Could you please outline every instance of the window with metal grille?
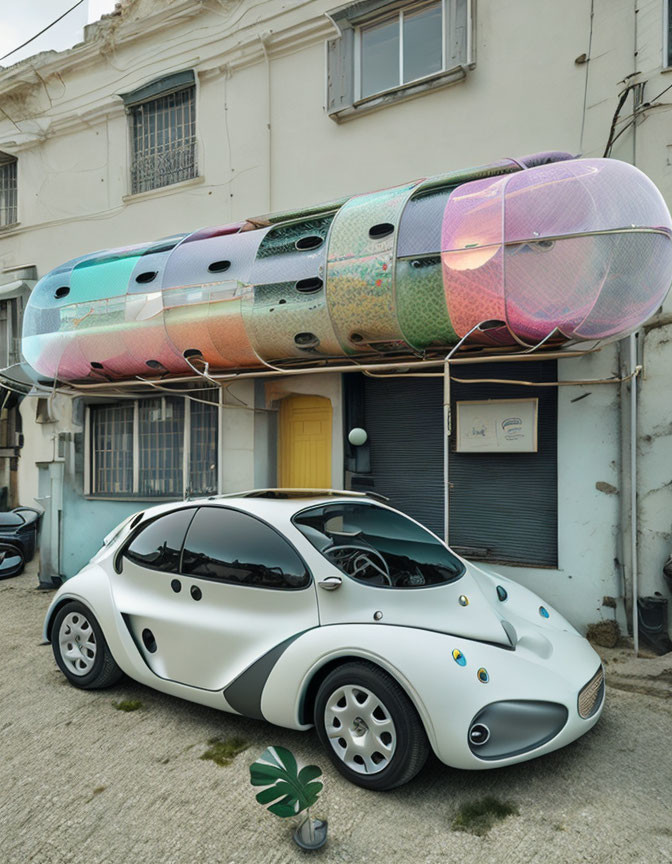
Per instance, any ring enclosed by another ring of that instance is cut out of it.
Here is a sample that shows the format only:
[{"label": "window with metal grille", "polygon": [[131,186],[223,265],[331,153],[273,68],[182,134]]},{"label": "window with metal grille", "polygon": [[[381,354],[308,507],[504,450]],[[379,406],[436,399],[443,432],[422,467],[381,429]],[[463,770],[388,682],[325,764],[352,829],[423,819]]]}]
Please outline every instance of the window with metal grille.
[{"label": "window with metal grille", "polygon": [[202,397],[199,390],[198,401],[167,396],[139,400],[119,406],[94,406],[90,407],[91,494],[107,497],[178,498],[185,496],[212,494],[218,492],[218,405],[213,395],[211,405],[208,396]]},{"label": "window with metal grille", "polygon": [[218,429],[216,404],[209,405],[202,402],[191,401],[189,405],[190,419],[190,430],[189,469],[190,479],[187,491],[188,495],[199,495],[212,494],[217,492],[217,476],[218,456],[217,437]]},{"label": "window with metal grille", "polygon": [[92,474],[94,487],[99,494],[110,495],[125,495],[133,493],[133,439],[134,409],[132,403],[119,406],[100,406],[93,410],[92,444],[93,458]]},{"label": "window with metal grille", "polygon": [[18,221],[18,198],[17,175],[17,159],[0,152],[0,228],[14,224]]},{"label": "window with metal grille", "polygon": [[190,86],[129,107],[131,126],[132,161],[131,168],[131,192],[134,194],[162,187],[197,177],[195,113],[195,86]]}]

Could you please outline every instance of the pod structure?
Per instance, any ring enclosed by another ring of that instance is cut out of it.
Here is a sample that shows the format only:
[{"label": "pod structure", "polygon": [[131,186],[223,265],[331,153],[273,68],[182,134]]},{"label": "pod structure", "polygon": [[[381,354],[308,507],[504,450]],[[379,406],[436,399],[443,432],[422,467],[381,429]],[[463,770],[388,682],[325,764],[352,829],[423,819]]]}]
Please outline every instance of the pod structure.
[{"label": "pod structure", "polygon": [[435,353],[449,347],[486,320],[490,325],[471,334],[470,340],[491,345],[533,345],[547,338],[556,343],[617,338],[635,329],[661,305],[672,280],[672,222],[666,204],[654,184],[634,166],[611,159],[577,159],[555,151],[448,174],[350,198],[325,207],[201,230],[155,242],[85,255],[51,271],[35,286],[25,311],[22,348],[26,360],[40,376],[66,381],[123,380],[154,374],[189,374],[206,363],[211,371],[256,369],[361,356]]}]

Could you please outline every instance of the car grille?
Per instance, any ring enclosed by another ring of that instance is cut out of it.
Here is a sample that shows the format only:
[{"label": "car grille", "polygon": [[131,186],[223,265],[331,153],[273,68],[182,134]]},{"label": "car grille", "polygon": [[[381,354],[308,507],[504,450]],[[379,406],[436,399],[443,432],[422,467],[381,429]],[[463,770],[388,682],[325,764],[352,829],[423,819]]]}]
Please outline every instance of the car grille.
[{"label": "car grille", "polygon": [[594,715],[599,708],[602,701],[604,690],[604,675],[602,665],[586,685],[581,690],[578,697],[578,713],[583,719],[587,719]]}]

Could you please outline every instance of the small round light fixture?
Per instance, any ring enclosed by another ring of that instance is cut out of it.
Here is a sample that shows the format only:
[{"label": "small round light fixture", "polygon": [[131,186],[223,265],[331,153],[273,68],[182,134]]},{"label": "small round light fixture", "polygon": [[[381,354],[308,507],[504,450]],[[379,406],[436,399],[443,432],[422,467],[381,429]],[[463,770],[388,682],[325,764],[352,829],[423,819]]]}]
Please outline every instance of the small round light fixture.
[{"label": "small round light fixture", "polygon": [[489,674],[485,668],[482,667],[478,669],[477,674],[478,680],[482,683],[488,683],[490,679],[489,678]]},{"label": "small round light fixture", "polygon": [[539,613],[543,618],[547,619],[550,617],[550,613],[548,611],[544,606],[540,606],[539,609]]},{"label": "small round light fixture", "polygon": [[507,599],[508,595],[506,590],[502,585],[498,585],[496,589],[499,601],[503,602]]},{"label": "small round light fixture", "polygon": [[383,612],[379,610],[375,612],[374,611],[373,618],[375,621],[380,621],[383,617]]},{"label": "small round light fixture", "polygon": [[355,427],[348,432],[348,440],[351,445],[356,446],[362,446],[368,439],[367,432],[363,428]]},{"label": "small round light fixture", "polygon": [[456,648],[452,652],[452,656],[454,660],[458,665],[463,667],[466,666],[466,658],[460,650]]},{"label": "small round light fixture", "polygon": [[460,595],[458,599],[459,604],[464,607],[465,607],[469,604],[469,600],[467,596],[465,595]]}]

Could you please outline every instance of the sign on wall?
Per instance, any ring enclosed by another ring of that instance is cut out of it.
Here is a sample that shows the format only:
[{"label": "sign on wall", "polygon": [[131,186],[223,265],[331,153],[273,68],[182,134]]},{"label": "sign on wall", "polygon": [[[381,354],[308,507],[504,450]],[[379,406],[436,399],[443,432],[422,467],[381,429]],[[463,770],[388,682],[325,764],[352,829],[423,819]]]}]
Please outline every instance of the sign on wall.
[{"label": "sign on wall", "polygon": [[457,433],[456,448],[457,452],[537,452],[538,398],[457,401]]}]

